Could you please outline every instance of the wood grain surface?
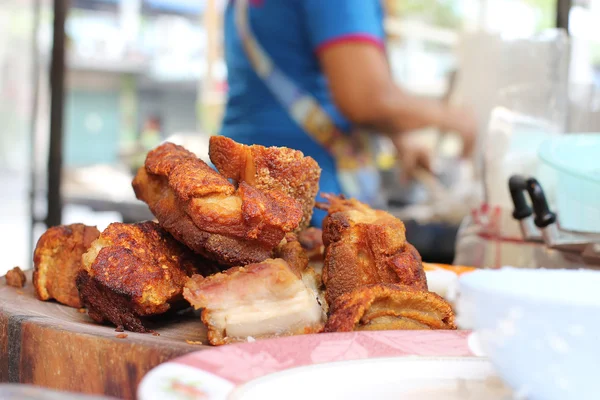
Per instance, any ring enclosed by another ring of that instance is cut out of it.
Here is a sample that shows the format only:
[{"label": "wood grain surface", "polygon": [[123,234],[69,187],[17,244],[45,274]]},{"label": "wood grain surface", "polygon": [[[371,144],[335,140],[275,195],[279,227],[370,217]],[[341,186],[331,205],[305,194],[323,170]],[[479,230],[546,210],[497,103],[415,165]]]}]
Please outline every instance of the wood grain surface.
[{"label": "wood grain surface", "polygon": [[159,335],[124,332],[128,337],[120,338],[114,327],[95,324],[87,315],[76,309],[61,305],[55,302],[41,302],[34,297],[31,281],[31,271],[27,271],[27,285],[21,289],[6,286],[3,276],[0,281],[0,382],[33,384],[48,388],[66,391],[111,396],[124,399],[134,399],[137,386],[144,375],[155,366],[183,354],[208,348],[208,346],[187,343],[186,341],[207,343],[206,331],[197,314],[191,311],[170,317],[165,321],[156,322],[152,327]]},{"label": "wood grain surface", "polygon": [[116,400],[116,398],[96,395],[89,395],[78,393],[77,394],[63,391],[58,391],[51,389],[42,388],[37,386],[20,384],[0,384],[0,399],[5,400]]}]

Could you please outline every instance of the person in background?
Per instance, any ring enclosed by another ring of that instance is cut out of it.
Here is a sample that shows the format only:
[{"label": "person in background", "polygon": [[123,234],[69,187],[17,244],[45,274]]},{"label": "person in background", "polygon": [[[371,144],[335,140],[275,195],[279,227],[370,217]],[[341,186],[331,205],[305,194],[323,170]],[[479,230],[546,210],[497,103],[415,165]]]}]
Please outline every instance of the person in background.
[{"label": "person in background", "polygon": [[126,158],[130,169],[134,175],[140,167],[144,165],[147,153],[159,145],[163,139],[161,117],[154,115],[150,115],[145,119],[135,143],[132,149],[126,152],[128,155]]},{"label": "person in background", "polygon": [[139,142],[144,151],[147,152],[151,150],[160,144],[163,139],[162,134],[162,125],[160,117],[153,115],[151,115],[145,122],[140,135]]},{"label": "person in background", "polygon": [[[421,98],[408,93],[394,83],[385,52],[384,9],[379,0],[229,0],[225,13],[225,58],[228,70],[228,96],[221,133],[240,143],[294,148],[315,159],[321,167],[320,193],[346,194],[372,204],[379,190],[379,175],[369,155],[371,132],[389,137],[394,144],[405,172],[421,167],[428,168],[428,156],[406,140],[406,132],[432,126],[444,131],[452,131],[462,135],[465,153],[469,152],[475,135],[475,119],[466,109],[452,107],[445,102]],[[317,209],[312,221],[313,225],[320,226],[325,214]]]}]

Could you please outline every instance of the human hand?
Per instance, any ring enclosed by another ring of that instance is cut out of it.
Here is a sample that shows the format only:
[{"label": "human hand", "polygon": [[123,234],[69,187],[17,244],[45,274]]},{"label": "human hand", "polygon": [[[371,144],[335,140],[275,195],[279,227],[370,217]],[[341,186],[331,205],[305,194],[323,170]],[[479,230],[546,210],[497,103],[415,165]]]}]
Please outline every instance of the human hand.
[{"label": "human hand", "polygon": [[462,155],[464,159],[471,156],[474,150],[476,142],[478,129],[476,115],[470,108],[449,106],[447,109],[443,129],[455,132],[461,136],[463,143],[463,150]]},{"label": "human hand", "polygon": [[432,171],[432,153],[430,149],[419,143],[407,134],[398,134],[391,138],[397,151],[398,158],[402,168],[401,181],[406,182],[414,177],[416,172],[420,169],[424,169],[430,172]]}]

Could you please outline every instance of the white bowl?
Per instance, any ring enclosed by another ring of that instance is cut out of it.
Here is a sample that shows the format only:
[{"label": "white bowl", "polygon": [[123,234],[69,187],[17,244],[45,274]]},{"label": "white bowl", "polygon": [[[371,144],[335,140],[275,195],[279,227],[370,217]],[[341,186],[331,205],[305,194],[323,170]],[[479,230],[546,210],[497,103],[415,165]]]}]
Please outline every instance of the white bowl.
[{"label": "white bowl", "polygon": [[600,272],[581,270],[536,270],[505,268],[498,270],[480,270],[460,277],[460,297],[458,303],[459,324],[475,328],[484,351],[491,359],[501,377],[513,388],[518,395],[523,395],[527,400],[600,399]]}]

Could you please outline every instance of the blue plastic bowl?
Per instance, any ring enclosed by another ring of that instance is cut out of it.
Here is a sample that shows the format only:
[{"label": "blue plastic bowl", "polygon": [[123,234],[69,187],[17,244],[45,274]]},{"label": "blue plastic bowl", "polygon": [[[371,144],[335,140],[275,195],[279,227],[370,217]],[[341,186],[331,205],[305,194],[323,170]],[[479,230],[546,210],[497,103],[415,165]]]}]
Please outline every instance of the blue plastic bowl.
[{"label": "blue plastic bowl", "polygon": [[458,304],[459,323],[474,327],[484,351],[494,364],[500,376],[520,395],[529,400],[600,399],[600,272],[585,270],[537,270],[505,268],[498,270],[480,270],[460,277],[460,298]]},{"label": "blue plastic bowl", "polygon": [[538,155],[542,161],[556,171],[557,175],[556,198],[558,210],[558,218],[562,229],[591,233],[600,232],[600,133],[585,133],[562,135],[542,143],[538,150]]}]

